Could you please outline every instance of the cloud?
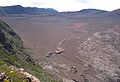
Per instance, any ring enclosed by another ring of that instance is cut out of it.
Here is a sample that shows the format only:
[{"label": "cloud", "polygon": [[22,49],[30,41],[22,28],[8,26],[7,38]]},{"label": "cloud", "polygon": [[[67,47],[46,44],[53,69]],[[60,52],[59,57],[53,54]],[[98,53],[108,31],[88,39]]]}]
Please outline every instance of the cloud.
[{"label": "cloud", "polygon": [[89,3],[91,1],[89,0],[77,0],[78,2],[85,3]]},{"label": "cloud", "polygon": [[120,0],[0,0],[0,6],[15,5],[19,5],[17,4],[27,7],[27,6],[36,7],[49,8],[53,8],[59,11],[78,11],[82,9],[92,8],[105,10],[109,10],[109,11],[120,8]]},{"label": "cloud", "polygon": [[53,8],[59,11],[77,11],[83,8],[84,8],[84,3],[82,3],[77,0],[52,0],[48,2],[47,1],[49,0],[45,0],[45,5],[39,7],[46,7],[44,8],[48,7]]},{"label": "cloud", "polygon": [[99,9],[108,10],[109,11],[120,8],[120,3],[119,5],[120,1],[120,0],[90,0],[89,7]]},{"label": "cloud", "polygon": [[43,2],[31,2],[31,5],[35,6],[39,6],[44,5],[46,4]]}]

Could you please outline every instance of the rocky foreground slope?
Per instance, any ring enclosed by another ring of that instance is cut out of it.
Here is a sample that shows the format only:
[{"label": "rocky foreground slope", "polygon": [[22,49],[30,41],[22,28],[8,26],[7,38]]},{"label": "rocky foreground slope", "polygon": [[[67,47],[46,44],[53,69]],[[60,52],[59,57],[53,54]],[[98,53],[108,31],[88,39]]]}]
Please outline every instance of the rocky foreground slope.
[{"label": "rocky foreground slope", "polygon": [[32,59],[25,50],[23,46],[23,43],[21,39],[7,24],[2,21],[0,21],[0,82],[59,82],[55,80],[53,76],[44,71],[39,65],[35,64],[34,60]]}]

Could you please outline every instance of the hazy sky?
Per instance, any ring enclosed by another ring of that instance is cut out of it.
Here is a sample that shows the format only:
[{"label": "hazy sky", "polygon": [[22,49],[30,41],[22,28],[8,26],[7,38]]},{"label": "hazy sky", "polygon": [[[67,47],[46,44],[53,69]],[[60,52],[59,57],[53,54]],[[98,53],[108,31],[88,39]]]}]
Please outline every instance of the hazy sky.
[{"label": "hazy sky", "polygon": [[46,8],[53,8],[59,11],[77,11],[82,9],[91,8],[106,10],[110,11],[113,10],[120,8],[120,0],[0,0],[0,6],[4,6],[17,5],[21,5],[26,7],[29,6],[33,7]]}]

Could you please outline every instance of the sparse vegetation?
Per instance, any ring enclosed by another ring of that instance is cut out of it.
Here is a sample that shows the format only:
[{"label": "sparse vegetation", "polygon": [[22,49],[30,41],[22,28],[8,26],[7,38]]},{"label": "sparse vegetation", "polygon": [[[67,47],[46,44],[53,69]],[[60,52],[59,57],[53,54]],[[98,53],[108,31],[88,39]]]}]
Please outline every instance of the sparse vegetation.
[{"label": "sparse vegetation", "polygon": [[[24,51],[26,50],[24,50],[22,41],[19,36],[15,33],[14,32],[7,24],[1,21],[0,22],[0,28],[1,32],[0,33],[4,34],[3,35],[2,38],[3,38],[2,40],[4,41],[0,42],[0,73],[3,72],[5,72],[7,76],[9,76],[12,80],[12,82],[29,82],[26,80],[24,80],[24,75],[22,75],[18,73],[17,72],[17,71],[10,69],[9,66],[11,65],[15,66],[19,68],[20,67],[24,68],[26,71],[34,75],[39,78],[41,82],[57,82],[53,77],[53,76],[44,71],[39,65],[35,65],[34,62],[34,61],[28,54],[27,56],[27,52]],[[12,47],[6,48],[7,45],[5,45],[6,43]],[[9,80],[4,80],[4,82],[9,82]],[[12,73],[10,72],[11,70],[12,72]],[[12,34],[10,33],[13,32]],[[1,39],[1,34],[0,37]]]}]

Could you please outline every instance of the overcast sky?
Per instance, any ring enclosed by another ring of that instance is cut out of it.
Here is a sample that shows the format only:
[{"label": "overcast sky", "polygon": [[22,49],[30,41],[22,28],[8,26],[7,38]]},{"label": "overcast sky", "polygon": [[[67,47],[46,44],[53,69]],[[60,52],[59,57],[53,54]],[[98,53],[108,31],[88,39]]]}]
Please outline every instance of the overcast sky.
[{"label": "overcast sky", "polygon": [[17,5],[21,5],[26,7],[29,6],[33,7],[46,8],[53,8],[59,11],[78,11],[82,9],[92,8],[106,10],[110,11],[113,10],[120,8],[120,0],[0,0],[0,6],[4,6]]}]

